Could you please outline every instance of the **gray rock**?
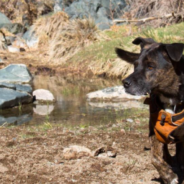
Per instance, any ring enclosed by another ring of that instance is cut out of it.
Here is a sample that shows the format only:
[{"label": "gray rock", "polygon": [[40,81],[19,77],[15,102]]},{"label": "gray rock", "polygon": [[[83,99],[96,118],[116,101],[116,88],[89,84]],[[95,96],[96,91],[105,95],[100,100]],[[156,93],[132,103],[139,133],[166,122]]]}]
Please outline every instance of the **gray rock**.
[{"label": "gray rock", "polygon": [[95,23],[97,24],[98,28],[102,30],[107,29],[112,25],[112,19],[113,19],[117,18],[123,14],[123,9],[125,8],[126,4],[124,0],[97,0],[91,1],[93,0],[88,0],[82,1],[84,0],[77,0],[79,1],[75,1],[71,4],[67,6],[60,1],[60,3],[56,3],[58,7],[59,5],[62,10],[64,7],[64,11],[68,14],[70,18],[74,19],[79,18],[81,19],[86,18],[90,18],[94,19]]},{"label": "gray rock", "polygon": [[18,23],[8,23],[6,24],[0,24],[0,28],[5,28],[10,32],[13,34],[23,33],[24,32],[24,28],[22,24]]},{"label": "gray rock", "polygon": [[12,64],[0,70],[0,82],[17,83],[27,83],[31,81],[32,79],[32,77],[29,71],[26,66],[27,65],[21,64]]},{"label": "gray rock", "polygon": [[11,24],[11,22],[6,15],[0,12],[0,26],[3,25],[7,24]]},{"label": "gray rock", "polygon": [[37,47],[39,40],[39,38],[38,38],[33,30],[33,26],[32,25],[28,31],[24,33],[23,38],[26,42],[26,43],[29,48],[33,48]]},{"label": "gray rock", "polygon": [[0,100],[0,109],[10,108],[11,107],[18,106],[22,104],[29,103],[31,103],[33,99],[32,95],[31,95],[28,93],[15,90],[7,88],[0,88],[0,95],[1,93]]},{"label": "gray rock", "polygon": [[15,84],[16,89],[17,91],[26,92],[30,94],[31,96],[32,94],[32,87],[30,85],[26,84],[25,85],[19,84]]},{"label": "gray rock", "polygon": [[0,64],[4,63],[4,62],[0,57]]},{"label": "gray rock", "polygon": [[17,84],[2,82],[0,82],[0,88],[6,88],[19,91],[22,92],[26,92],[30,94],[31,96],[32,92],[32,87],[28,84],[23,84],[25,85],[21,84]]},{"label": "gray rock", "polygon": [[111,25],[111,20],[104,16],[100,17],[95,20],[95,23],[100,30],[102,30],[109,29]]},{"label": "gray rock", "polygon": [[54,11],[55,12],[62,11],[63,7],[62,4],[62,0],[55,0]]}]

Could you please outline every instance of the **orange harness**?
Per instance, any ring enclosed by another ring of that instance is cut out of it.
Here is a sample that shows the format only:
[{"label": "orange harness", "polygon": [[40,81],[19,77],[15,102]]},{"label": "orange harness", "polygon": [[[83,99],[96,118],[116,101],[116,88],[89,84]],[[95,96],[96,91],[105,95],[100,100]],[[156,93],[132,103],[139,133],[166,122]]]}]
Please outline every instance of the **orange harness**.
[{"label": "orange harness", "polygon": [[[156,136],[159,141],[165,144],[173,143],[177,143],[178,142],[183,140],[180,140],[180,137],[177,137],[184,131],[184,110],[179,113],[173,114],[167,112],[163,110],[160,110],[158,114],[157,120],[155,125],[154,130]],[[183,126],[181,126],[182,124]],[[183,138],[182,136],[181,138]]]},{"label": "orange harness", "polygon": [[[179,113],[172,114],[163,110],[163,105],[155,95],[150,95],[150,98],[147,98],[143,103],[149,105],[150,115],[150,120],[149,125],[150,135],[148,136],[152,136],[154,134],[156,135],[157,139],[161,142],[165,144],[169,144],[176,143],[184,141],[184,110]],[[181,109],[183,109],[183,104],[181,107],[179,103],[178,107]]]}]

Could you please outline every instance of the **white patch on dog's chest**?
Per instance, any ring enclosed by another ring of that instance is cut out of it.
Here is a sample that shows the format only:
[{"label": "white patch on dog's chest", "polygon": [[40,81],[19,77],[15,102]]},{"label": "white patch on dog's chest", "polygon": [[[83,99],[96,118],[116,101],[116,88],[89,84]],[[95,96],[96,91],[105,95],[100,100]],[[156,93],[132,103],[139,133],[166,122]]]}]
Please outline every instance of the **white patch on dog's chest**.
[{"label": "white patch on dog's chest", "polygon": [[170,113],[172,114],[176,113],[175,112],[176,101],[174,99],[165,97],[166,96],[160,95],[160,99],[163,104],[164,102],[164,107],[165,111]]},{"label": "white patch on dog's chest", "polygon": [[176,105],[174,100],[172,98],[168,98],[162,95],[158,96],[160,97],[160,101],[165,104],[172,105]]}]

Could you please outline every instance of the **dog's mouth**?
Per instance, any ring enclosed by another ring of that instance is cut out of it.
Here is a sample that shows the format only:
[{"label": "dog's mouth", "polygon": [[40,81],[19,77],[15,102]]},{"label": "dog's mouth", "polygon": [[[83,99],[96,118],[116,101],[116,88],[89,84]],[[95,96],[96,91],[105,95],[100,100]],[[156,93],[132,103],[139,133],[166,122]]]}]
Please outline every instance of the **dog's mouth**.
[{"label": "dog's mouth", "polygon": [[133,88],[134,89],[129,88],[125,88],[125,92],[132,95],[137,96],[146,96],[150,94],[152,92],[150,90],[146,90],[142,89],[144,90]]}]

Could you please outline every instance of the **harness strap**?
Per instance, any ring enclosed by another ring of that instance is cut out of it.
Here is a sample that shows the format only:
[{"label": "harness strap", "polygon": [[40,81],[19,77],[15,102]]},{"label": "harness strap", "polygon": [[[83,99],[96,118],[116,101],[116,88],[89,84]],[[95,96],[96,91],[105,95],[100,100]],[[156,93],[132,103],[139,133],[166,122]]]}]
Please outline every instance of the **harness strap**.
[{"label": "harness strap", "polygon": [[150,135],[151,135],[155,134],[158,140],[163,143],[166,144],[175,143],[179,142],[184,141],[184,110],[178,113],[172,114],[163,110],[163,107],[159,100],[152,96],[149,100],[145,100],[148,102],[149,102],[150,114]]}]

